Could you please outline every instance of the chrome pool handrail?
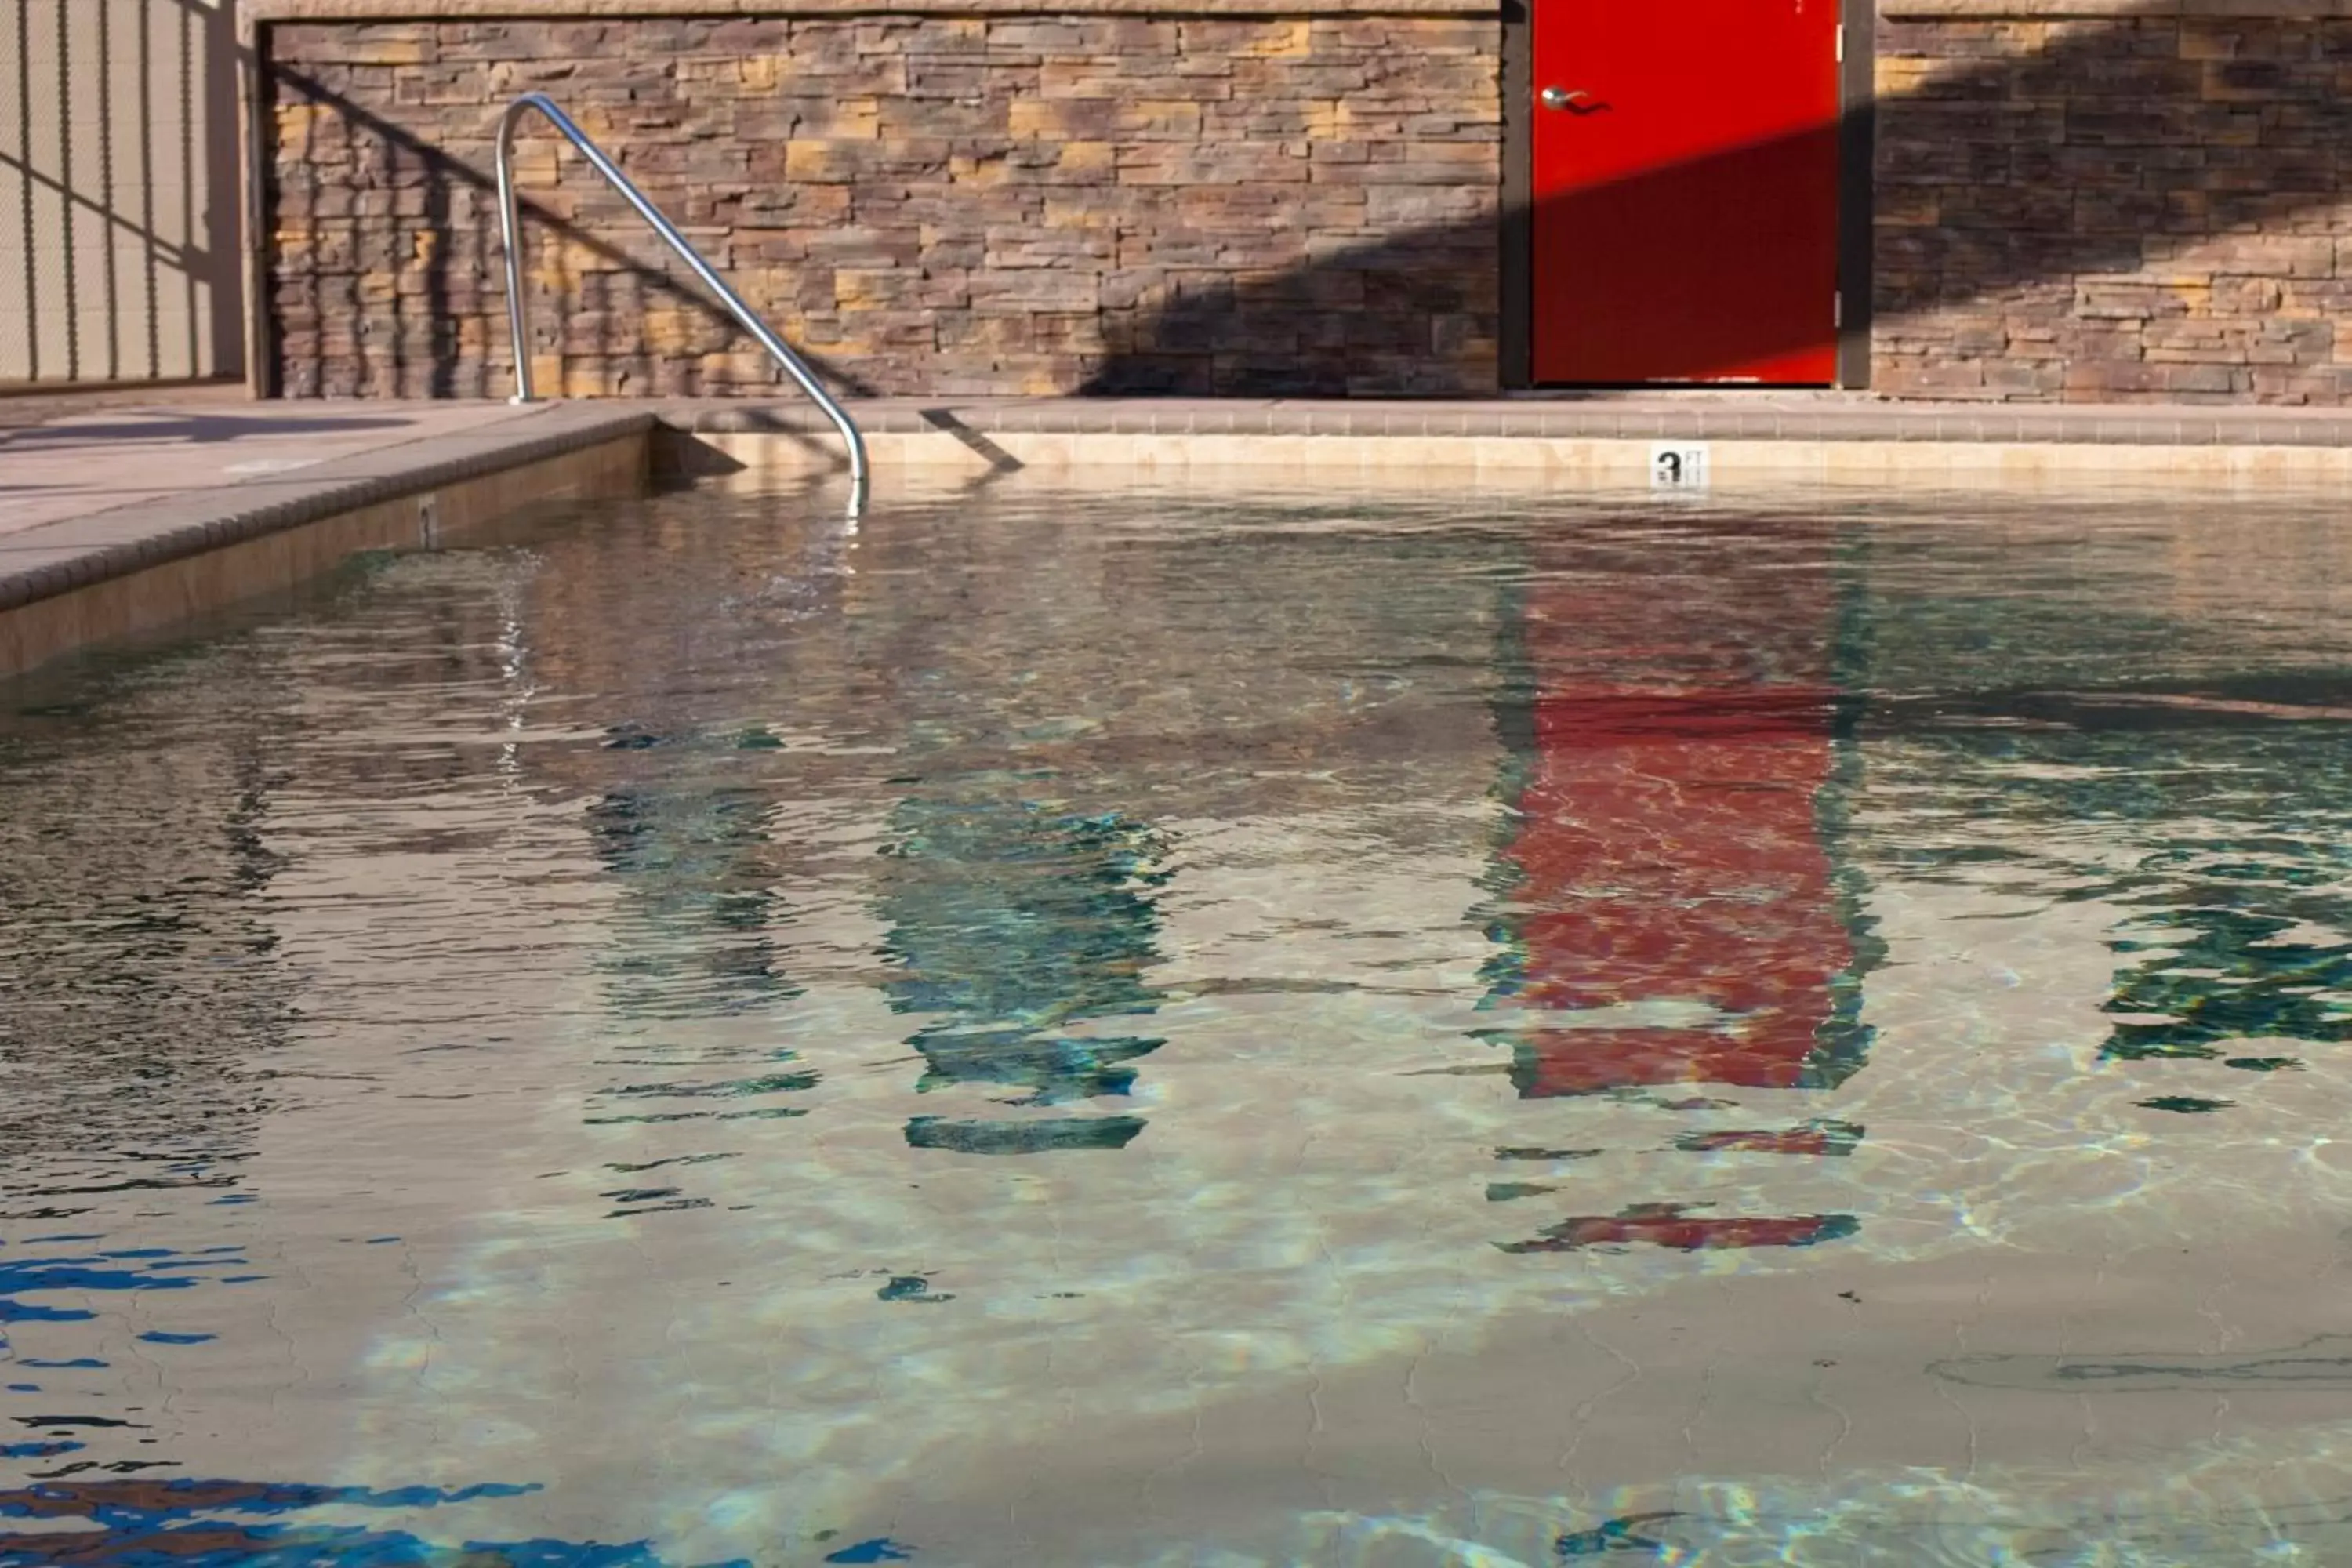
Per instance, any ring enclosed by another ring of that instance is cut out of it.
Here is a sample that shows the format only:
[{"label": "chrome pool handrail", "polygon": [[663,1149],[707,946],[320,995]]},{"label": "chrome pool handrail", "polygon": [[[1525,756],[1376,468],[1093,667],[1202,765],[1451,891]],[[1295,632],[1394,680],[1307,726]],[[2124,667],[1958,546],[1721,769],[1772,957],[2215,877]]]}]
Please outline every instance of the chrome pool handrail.
[{"label": "chrome pool handrail", "polygon": [[835,426],[847,447],[853,485],[852,512],[863,504],[868,483],[867,456],[861,433],[846,411],[829,395],[799,357],[719,276],[683,236],[550,97],[535,90],[514,98],[500,117],[496,137],[496,171],[516,389],[511,403],[534,403],[526,325],[520,249],[518,207],[510,170],[514,131],[524,113],[536,109],[642,216],[659,237],[723,303],[740,326],[755,339]]}]

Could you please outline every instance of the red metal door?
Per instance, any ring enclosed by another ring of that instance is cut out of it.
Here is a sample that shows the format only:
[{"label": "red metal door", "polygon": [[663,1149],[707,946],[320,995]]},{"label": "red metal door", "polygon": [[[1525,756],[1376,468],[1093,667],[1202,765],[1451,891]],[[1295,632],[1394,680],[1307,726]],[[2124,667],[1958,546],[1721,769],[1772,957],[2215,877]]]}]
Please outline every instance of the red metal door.
[{"label": "red metal door", "polygon": [[1838,136],[1837,0],[1534,0],[1533,374],[1539,383],[1751,382],[1826,385],[1835,378]]}]

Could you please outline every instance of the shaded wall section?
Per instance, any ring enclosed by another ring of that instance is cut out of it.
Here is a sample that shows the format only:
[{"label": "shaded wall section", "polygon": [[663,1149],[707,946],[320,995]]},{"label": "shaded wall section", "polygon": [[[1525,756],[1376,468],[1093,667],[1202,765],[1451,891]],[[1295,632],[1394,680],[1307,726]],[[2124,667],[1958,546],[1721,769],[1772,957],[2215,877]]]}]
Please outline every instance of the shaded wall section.
[{"label": "shaded wall section", "polygon": [[235,44],[228,0],[0,0],[0,384],[132,382],[235,375],[243,370]]},{"label": "shaded wall section", "polygon": [[2352,142],[2352,22],[2296,0],[2180,0],[2177,15],[2019,16],[2032,0],[1975,7],[1895,2],[1877,28],[1874,387],[1899,395],[2036,400],[2343,403],[2352,386],[2352,345],[2336,325],[2352,288],[2352,236],[2342,150]]}]

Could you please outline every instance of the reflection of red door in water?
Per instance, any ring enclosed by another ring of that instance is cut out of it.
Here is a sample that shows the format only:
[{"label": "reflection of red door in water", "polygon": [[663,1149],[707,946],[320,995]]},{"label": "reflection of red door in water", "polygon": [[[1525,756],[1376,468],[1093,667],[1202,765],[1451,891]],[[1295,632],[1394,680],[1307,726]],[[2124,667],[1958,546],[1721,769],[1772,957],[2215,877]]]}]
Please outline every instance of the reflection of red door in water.
[{"label": "reflection of red door in water", "polygon": [[[1832,770],[1831,606],[1826,568],[1777,564],[1773,570],[1675,579],[1635,599],[1616,574],[1539,584],[1528,604],[1524,637],[1534,682],[1531,750],[1511,859],[1517,868],[1518,1003],[1536,1010],[1518,1039],[1516,1080],[1528,1098],[1693,1081],[1758,1088],[1800,1088],[1836,1006],[1835,982],[1855,958],[1816,822],[1816,797]],[[1582,1015],[1546,1025],[1550,1010]]]},{"label": "reflection of red door in water", "polygon": [[1826,384],[1834,378],[1838,144],[1837,0],[1536,0],[1533,17],[1534,379],[1550,383],[1728,381]]}]

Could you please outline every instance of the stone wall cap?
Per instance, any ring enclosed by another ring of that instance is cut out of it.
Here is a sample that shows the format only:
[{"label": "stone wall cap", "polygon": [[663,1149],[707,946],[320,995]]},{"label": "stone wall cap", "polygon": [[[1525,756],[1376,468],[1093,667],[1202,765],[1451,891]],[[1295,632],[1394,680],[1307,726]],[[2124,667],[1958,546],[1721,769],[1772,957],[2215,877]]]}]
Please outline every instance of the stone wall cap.
[{"label": "stone wall cap", "polygon": [[2314,20],[2352,17],[2352,0],[1880,0],[1880,15],[1895,21],[2116,20],[2145,17],[2152,20],[2259,18],[2263,19]]},{"label": "stone wall cap", "polygon": [[994,15],[1219,16],[1500,16],[1500,0],[244,0],[239,8],[240,26],[274,22],[331,22],[514,20],[623,20],[665,16],[725,17],[941,15],[971,17]]},{"label": "stone wall cap", "polygon": [[[596,19],[620,20],[671,16],[820,16],[909,15],[1224,16],[1500,16],[1499,0],[245,0],[239,10],[240,26],[271,22],[336,22]],[[1954,21],[2218,18],[2323,19],[2352,17],[2352,0],[1880,0],[1880,13],[1889,20]]]}]

